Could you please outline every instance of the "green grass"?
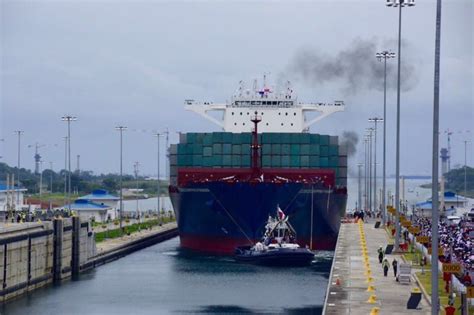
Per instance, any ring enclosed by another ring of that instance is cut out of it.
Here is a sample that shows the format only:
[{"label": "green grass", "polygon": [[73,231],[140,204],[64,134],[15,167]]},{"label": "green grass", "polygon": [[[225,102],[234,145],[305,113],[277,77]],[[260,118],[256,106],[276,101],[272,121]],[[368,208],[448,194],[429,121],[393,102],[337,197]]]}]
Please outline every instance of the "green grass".
[{"label": "green grass", "polygon": [[[438,292],[440,300],[441,309],[441,313],[444,314],[444,307],[448,305],[448,295],[445,290],[445,283],[442,278],[442,272],[438,279]],[[424,275],[420,272],[415,272],[421,284],[424,288],[427,293],[431,296],[431,271],[425,271]],[[457,293],[456,295],[454,307],[457,309],[461,306],[461,299],[460,294]],[[474,311],[474,307],[469,307],[469,314]],[[455,313],[458,314],[458,312]]]},{"label": "green grass", "polygon": [[[130,225],[124,227],[124,233],[126,234],[130,233],[131,234],[138,232],[140,230],[144,230],[149,228],[155,226],[159,225],[159,219],[150,220],[139,224],[138,223]],[[115,229],[99,232],[95,234],[96,243],[99,243],[107,239],[111,239],[120,237],[123,235],[121,230],[119,228]],[[163,224],[173,222],[174,218],[173,219],[167,218],[163,218]]]}]

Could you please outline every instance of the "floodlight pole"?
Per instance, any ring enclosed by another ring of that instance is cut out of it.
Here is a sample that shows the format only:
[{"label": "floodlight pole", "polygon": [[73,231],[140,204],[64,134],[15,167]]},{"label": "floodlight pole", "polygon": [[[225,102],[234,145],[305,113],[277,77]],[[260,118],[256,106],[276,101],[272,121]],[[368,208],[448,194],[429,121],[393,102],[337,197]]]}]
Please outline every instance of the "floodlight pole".
[{"label": "floodlight pole", "polygon": [[155,135],[157,139],[157,212],[158,218],[160,215],[160,193],[161,189],[160,184],[160,135],[161,137],[160,133],[156,133]]},{"label": "floodlight pole", "polygon": [[436,15],[435,51],[434,82],[433,118],[433,141],[432,164],[432,246],[431,269],[432,276],[431,279],[432,315],[437,315],[439,312],[438,279],[438,245],[439,241],[438,228],[439,215],[438,192],[438,177],[439,168],[438,164],[439,138],[439,91],[440,69],[440,53],[441,19],[441,0],[437,0]]},{"label": "floodlight pole", "polygon": [[[368,122],[374,122],[374,202],[374,206],[376,209],[380,207],[378,206],[377,201],[377,123],[380,122],[384,122],[383,118],[373,117],[374,118],[369,118]],[[386,221],[384,211],[382,211],[382,218],[384,225]]]},{"label": "floodlight pole", "polygon": [[70,127],[70,123],[77,120],[77,117],[75,117],[70,115],[66,115],[61,118],[62,120],[67,122],[67,128],[68,132],[67,141],[68,163],[68,189],[67,193],[68,209],[69,215],[71,215],[71,158],[70,160],[71,154],[71,142]]},{"label": "floodlight pole", "polygon": [[127,127],[123,126],[117,126],[116,128],[120,133],[120,201],[119,205],[120,209],[120,228],[122,234],[123,232],[123,184],[122,180],[123,174],[123,131],[127,129]]},{"label": "floodlight pole", "polygon": [[[25,132],[21,130],[17,130],[13,132],[18,135],[18,142],[17,161],[17,200],[15,208],[16,211],[16,206],[19,206],[20,202],[20,159],[21,155],[20,151],[21,141],[21,135]],[[14,182],[13,185],[14,187]]]}]

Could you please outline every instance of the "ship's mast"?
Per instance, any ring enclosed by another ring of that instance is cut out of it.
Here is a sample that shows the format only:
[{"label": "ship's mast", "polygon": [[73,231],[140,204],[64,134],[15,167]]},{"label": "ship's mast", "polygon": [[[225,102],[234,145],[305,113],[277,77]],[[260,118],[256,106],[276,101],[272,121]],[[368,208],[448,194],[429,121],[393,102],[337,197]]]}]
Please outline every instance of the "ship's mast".
[{"label": "ship's mast", "polygon": [[257,116],[257,111],[255,111],[255,115],[251,120],[254,124],[254,129],[252,133],[253,137],[251,148],[252,148],[252,167],[253,173],[255,176],[259,176],[260,170],[260,156],[259,152],[260,146],[258,142],[258,123],[261,122],[261,117]]}]

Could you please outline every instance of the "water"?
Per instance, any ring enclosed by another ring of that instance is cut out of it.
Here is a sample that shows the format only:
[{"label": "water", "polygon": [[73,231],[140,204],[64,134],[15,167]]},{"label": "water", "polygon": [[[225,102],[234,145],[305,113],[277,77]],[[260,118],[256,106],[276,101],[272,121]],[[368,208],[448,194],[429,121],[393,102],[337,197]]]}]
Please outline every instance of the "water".
[{"label": "water", "polygon": [[130,255],[84,274],[76,281],[68,281],[58,286],[53,286],[30,293],[29,295],[13,301],[0,308],[2,314],[34,315],[59,314],[229,314],[321,314],[332,258],[332,252],[319,252],[311,266],[300,268],[270,268],[237,263],[232,258],[198,255],[180,250],[178,237]]}]

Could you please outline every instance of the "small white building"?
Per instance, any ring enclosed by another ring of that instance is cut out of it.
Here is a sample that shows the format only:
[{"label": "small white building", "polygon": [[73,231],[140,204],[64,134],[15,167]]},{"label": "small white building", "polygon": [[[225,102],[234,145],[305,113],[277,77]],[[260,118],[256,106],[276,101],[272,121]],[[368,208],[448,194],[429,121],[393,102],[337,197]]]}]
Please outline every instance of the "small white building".
[{"label": "small white building", "polygon": [[13,208],[18,211],[19,210],[28,209],[28,205],[24,205],[24,193],[28,190],[25,188],[18,188],[15,186],[8,186],[4,184],[0,184],[0,211],[2,214],[7,211],[9,206]]},{"label": "small white building", "polygon": [[[83,199],[77,199],[70,205],[71,211],[77,213],[81,219],[88,221],[93,220],[97,222],[105,222],[108,220],[115,220],[115,209],[107,205],[95,203],[89,200]],[[70,209],[68,204],[63,207],[65,209]]]}]

